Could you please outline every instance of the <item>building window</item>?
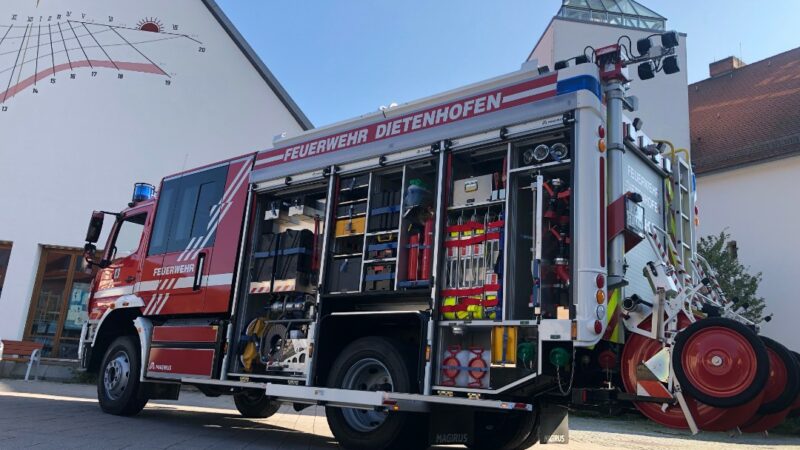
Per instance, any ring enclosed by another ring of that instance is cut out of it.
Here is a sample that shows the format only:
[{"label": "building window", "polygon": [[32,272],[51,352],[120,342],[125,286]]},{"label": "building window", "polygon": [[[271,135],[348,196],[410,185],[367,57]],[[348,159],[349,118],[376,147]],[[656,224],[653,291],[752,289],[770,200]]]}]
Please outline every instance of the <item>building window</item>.
[{"label": "building window", "polygon": [[40,342],[45,345],[41,354],[45,357],[67,359],[78,359],[77,348],[82,326],[88,317],[88,300],[93,273],[84,260],[82,249],[54,247],[43,247],[29,312],[25,333],[25,340]]},{"label": "building window", "polygon": [[0,241],[0,295],[1,295],[6,273],[7,271],[12,246],[12,242]]}]

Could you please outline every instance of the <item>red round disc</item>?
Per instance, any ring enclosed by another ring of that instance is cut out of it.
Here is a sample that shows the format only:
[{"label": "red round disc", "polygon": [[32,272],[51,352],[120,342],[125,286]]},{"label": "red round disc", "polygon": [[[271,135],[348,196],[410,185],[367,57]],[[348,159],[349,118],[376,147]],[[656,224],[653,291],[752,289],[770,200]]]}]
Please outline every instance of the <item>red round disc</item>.
[{"label": "red round disc", "polygon": [[786,410],[776,413],[765,415],[757,415],[751,418],[745,425],[741,426],[741,431],[747,433],[754,433],[763,432],[775,427],[783,422],[791,411],[790,409],[786,409]]},{"label": "red round disc", "polygon": [[740,406],[726,409],[722,409],[723,413],[717,419],[713,420],[701,427],[704,431],[717,431],[721,432],[733,430],[743,425],[746,421],[756,413],[762,403],[763,395],[763,391],[750,402]]},{"label": "red round disc", "polygon": [[442,371],[443,375],[447,378],[451,379],[455,379],[459,373],[459,369],[460,363],[457,358],[453,356],[449,356],[442,361],[442,366],[446,367]]},{"label": "red round disc", "polygon": [[468,370],[469,375],[475,380],[479,380],[483,378],[488,373],[483,369],[487,369],[487,365],[485,361],[479,356],[469,361],[468,366],[471,369],[478,369],[476,370]]},{"label": "red round disc", "polygon": [[764,390],[765,394],[763,401],[763,403],[774,401],[782,394],[788,380],[786,367],[783,361],[777,353],[771,348],[767,346],[767,351],[770,364],[769,380]]},{"label": "red round disc", "polygon": [[[767,351],[770,364],[769,380],[765,388],[762,403],[767,403],[775,400],[782,394],[788,379],[788,375],[786,367],[783,361],[777,353],[771,348],[767,346]],[[752,415],[741,428],[742,432],[753,433],[766,431],[782,423],[797,403],[784,410],[776,413],[763,415]]]},{"label": "red round disc", "polygon": [[[647,360],[661,350],[662,344],[655,340],[649,339],[637,334],[631,334],[626,341],[621,359],[621,376],[626,391],[630,393],[636,393],[638,380],[637,371],[639,364]],[[727,409],[712,407],[697,401],[690,396],[683,394],[697,426],[701,429],[708,430],[720,428],[731,429],[743,422],[737,408]],[[688,429],[688,425],[682,410],[678,404],[671,405],[662,410],[662,404],[649,402],[634,402],[635,406],[647,417],[655,422],[671,428]],[[727,426],[734,421],[739,422],[731,426]]]},{"label": "red round disc", "polygon": [[751,385],[756,377],[757,367],[757,358],[753,347],[743,335],[729,328],[712,326],[698,331],[689,337],[681,353],[681,359],[680,363],[690,383],[701,392],[707,395],[715,397],[732,397],[742,393]]}]

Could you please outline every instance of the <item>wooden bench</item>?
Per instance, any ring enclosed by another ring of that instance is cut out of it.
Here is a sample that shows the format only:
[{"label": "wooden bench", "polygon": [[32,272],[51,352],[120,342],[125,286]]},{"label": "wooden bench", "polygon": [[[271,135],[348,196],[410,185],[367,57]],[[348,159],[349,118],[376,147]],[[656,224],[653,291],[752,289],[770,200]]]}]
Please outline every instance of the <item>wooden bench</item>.
[{"label": "wooden bench", "polygon": [[36,365],[36,371],[34,374],[34,380],[38,380],[38,374],[40,361],[41,351],[43,347],[43,343],[24,341],[0,340],[0,361],[27,362],[27,369],[24,380],[28,381],[34,365]]}]

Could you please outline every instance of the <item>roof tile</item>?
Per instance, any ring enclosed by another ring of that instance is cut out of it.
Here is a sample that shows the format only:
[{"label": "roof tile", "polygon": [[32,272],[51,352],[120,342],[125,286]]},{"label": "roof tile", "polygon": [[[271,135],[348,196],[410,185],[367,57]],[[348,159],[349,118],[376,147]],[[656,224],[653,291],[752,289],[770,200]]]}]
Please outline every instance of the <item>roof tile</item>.
[{"label": "roof tile", "polygon": [[689,85],[689,99],[692,159],[699,174],[800,154],[800,47],[723,74]]}]

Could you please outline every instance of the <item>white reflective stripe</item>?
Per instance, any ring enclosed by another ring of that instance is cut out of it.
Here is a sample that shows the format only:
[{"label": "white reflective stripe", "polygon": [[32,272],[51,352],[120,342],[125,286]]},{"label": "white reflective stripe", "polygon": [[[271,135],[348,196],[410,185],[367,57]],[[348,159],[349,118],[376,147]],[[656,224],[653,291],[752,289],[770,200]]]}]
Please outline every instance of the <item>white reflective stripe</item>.
[{"label": "white reflective stripe", "polygon": [[163,299],[159,305],[158,309],[155,311],[155,315],[159,315],[163,309],[170,295],[171,294],[166,294],[163,298]]},{"label": "white reflective stripe", "polygon": [[153,308],[159,295],[158,294],[154,294],[151,298],[150,302],[148,304],[143,313],[145,315],[149,315]]},{"label": "white reflective stripe", "polygon": [[219,203],[213,207],[210,212],[210,219],[207,228],[207,234],[196,239],[193,238],[178,258],[177,261],[190,260],[195,258],[200,249],[202,249],[229,208],[229,202],[247,178],[248,163],[244,163],[224,193]]},{"label": "white reflective stripe", "polygon": [[229,209],[230,209],[231,203],[228,203],[221,207],[221,212],[217,221],[213,225],[213,227],[208,230],[202,241],[199,246],[188,255],[187,259],[191,260],[195,259],[200,252],[204,248],[206,243],[215,232],[217,227],[224,217]]},{"label": "white reflective stripe", "polygon": [[195,259],[201,250],[206,244],[210,238],[215,233],[216,229],[232,206],[232,200],[243,184],[249,178],[246,176],[249,165],[245,164],[224,195],[220,203],[220,208],[215,211],[215,215],[209,223],[206,234],[199,245],[196,245],[194,250],[187,255],[186,259],[191,260]]},{"label": "white reflective stripe", "polygon": [[193,287],[194,283],[194,276],[190,276],[186,277],[177,278],[175,282],[169,289],[180,289],[184,288]]},{"label": "white reflective stripe", "polygon": [[513,101],[528,97],[534,96],[540,94],[551,91],[556,89],[556,84],[553,84],[544,86],[527,90],[517,93],[506,96],[503,97],[502,102],[504,103]]},{"label": "white reflective stripe", "polygon": [[[203,276],[201,282],[201,286],[214,286],[231,285],[233,278],[233,273],[226,273],[224,274],[216,274]],[[174,283],[168,287],[161,290],[180,289],[193,287],[194,283],[194,276],[190,276],[186,277],[174,278]]]},{"label": "white reflective stripe", "polygon": [[231,185],[224,195],[223,194],[222,201],[219,203],[224,203],[230,201],[230,197],[232,197],[238,189],[242,181],[246,179],[246,173],[249,166],[248,164],[243,164],[243,165],[239,172],[232,182]]},{"label": "white reflective stripe", "polygon": [[204,277],[204,281],[205,285],[210,286],[230,285],[233,280],[233,273],[227,273],[223,274],[219,274],[209,275]]},{"label": "white reflective stripe", "polygon": [[98,298],[102,298],[132,294],[134,290],[134,286],[122,286],[124,287],[112,288],[97,291],[93,297],[97,299]]},{"label": "white reflective stripe", "polygon": [[187,246],[179,256],[178,255],[177,261],[182,261],[182,259],[186,256],[187,252],[191,249],[198,238],[199,237],[192,237]]},{"label": "white reflective stripe", "polygon": [[285,155],[281,154],[280,155],[276,155],[268,158],[266,158],[258,162],[258,165],[262,165],[268,163],[276,161],[281,160],[283,159]]},{"label": "white reflective stripe", "polygon": [[[135,292],[157,291],[164,291],[172,289],[179,289],[193,287],[194,280],[194,276],[185,276],[187,277],[170,278],[166,278],[158,281],[154,280],[137,283]],[[203,276],[201,282],[201,286],[217,286],[230,285],[233,280],[233,273],[224,273],[222,274],[215,274]]]},{"label": "white reflective stripe", "polygon": [[161,281],[154,280],[150,280],[152,281],[139,282],[134,285],[134,292],[152,291],[157,289]]}]

